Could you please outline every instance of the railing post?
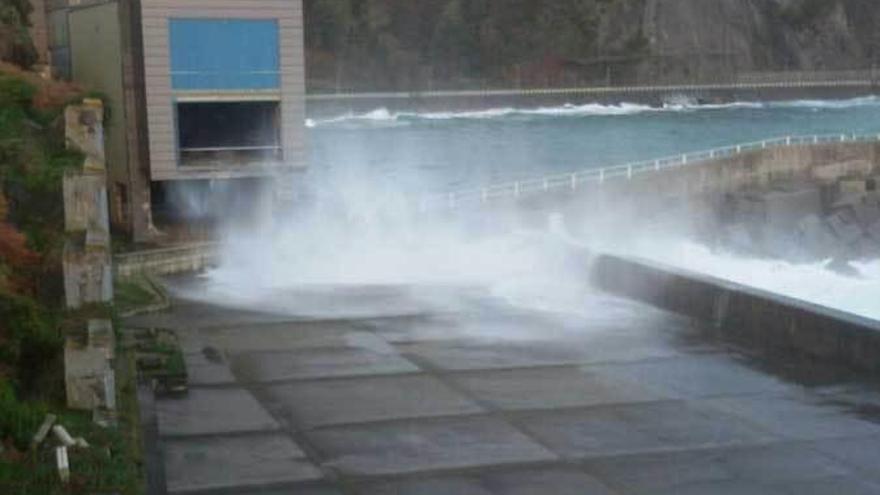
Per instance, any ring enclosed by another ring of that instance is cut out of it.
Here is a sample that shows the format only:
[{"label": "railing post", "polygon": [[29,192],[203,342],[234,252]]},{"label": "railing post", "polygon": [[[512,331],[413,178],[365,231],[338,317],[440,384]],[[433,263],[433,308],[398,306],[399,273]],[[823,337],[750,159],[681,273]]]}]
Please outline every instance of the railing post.
[{"label": "railing post", "polygon": [[818,144],[819,142],[819,137],[818,135],[814,135],[813,138],[813,142],[814,144]]},{"label": "railing post", "polygon": [[577,186],[577,177],[576,173],[572,173],[570,177],[571,185],[572,190],[576,190]]},{"label": "railing post", "polygon": [[681,158],[681,163],[683,164],[687,164],[688,160],[688,156],[685,154],[683,154]]},{"label": "railing post", "polygon": [[657,159],[656,161],[655,159],[654,167],[656,171],[660,171],[661,167],[661,164],[659,159]]},{"label": "railing post", "polygon": [[514,197],[519,197],[520,193],[520,184],[517,180],[514,185]]},{"label": "railing post", "polygon": [[737,154],[741,153],[742,148],[741,145],[737,145],[736,148],[736,152]]},{"label": "railing post", "polygon": [[715,150],[713,149],[714,150],[710,150],[709,155],[710,158],[714,159],[715,155]]},{"label": "railing post", "polygon": [[846,136],[843,134],[841,134],[840,139],[841,143],[842,142],[846,141]]},{"label": "railing post", "polygon": [[605,177],[605,169],[603,168],[602,167],[599,171],[599,181],[600,183],[604,183]]},{"label": "railing post", "polygon": [[632,165],[628,165],[627,168],[627,177],[628,179],[632,179],[633,173]]},{"label": "railing post", "polygon": [[785,141],[787,146],[790,146],[791,144],[792,139],[791,136],[787,136]]}]

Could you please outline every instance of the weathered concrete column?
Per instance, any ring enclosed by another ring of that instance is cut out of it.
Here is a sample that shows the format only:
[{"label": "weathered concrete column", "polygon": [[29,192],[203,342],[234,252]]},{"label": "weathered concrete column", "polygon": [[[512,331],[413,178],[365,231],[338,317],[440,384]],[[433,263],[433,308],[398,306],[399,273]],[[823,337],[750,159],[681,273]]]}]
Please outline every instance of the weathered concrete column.
[{"label": "weathered concrete column", "polygon": [[103,122],[103,106],[100,100],[86,98],[81,105],[70,105],[65,112],[65,133],[68,147],[83,152],[85,156],[82,172],[65,174],[63,186],[65,215],[65,228],[68,235],[64,250],[63,261],[66,303],[69,308],[78,308],[85,304],[108,302],[112,301],[112,272],[109,213],[107,196]]}]

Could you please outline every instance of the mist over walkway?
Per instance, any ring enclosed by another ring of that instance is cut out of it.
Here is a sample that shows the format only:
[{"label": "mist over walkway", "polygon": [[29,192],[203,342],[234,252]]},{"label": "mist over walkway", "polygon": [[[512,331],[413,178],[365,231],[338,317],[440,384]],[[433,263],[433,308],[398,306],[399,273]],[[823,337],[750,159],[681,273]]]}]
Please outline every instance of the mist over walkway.
[{"label": "mist over walkway", "polygon": [[[745,494],[876,493],[880,487],[877,452],[880,442],[877,386],[852,372],[791,361],[785,357],[756,355],[704,336],[704,323],[596,292],[586,292],[581,313],[529,309],[476,288],[385,286],[345,287],[345,307],[357,307],[370,317],[346,316],[324,287],[301,289],[312,294],[313,315],[305,319],[292,312],[237,309],[178,299],[172,312],[128,319],[128,327],[167,327],[177,331],[184,345],[192,386],[188,398],[157,400],[158,431],[170,493],[353,494],[579,494],[741,493]],[[203,279],[180,279],[171,284],[195,292]]]}]

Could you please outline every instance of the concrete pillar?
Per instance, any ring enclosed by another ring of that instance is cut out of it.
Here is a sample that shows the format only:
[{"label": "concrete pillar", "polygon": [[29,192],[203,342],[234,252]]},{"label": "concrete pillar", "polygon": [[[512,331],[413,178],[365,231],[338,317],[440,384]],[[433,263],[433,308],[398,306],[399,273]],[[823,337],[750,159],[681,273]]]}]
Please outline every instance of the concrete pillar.
[{"label": "concrete pillar", "polygon": [[78,308],[85,304],[110,302],[112,298],[112,267],[109,214],[106,184],[106,166],[104,148],[103,117],[103,106],[100,100],[87,99],[80,105],[70,105],[65,112],[65,134],[68,147],[83,152],[85,156],[82,172],[65,174],[63,186],[66,233],[72,234],[66,242],[63,257],[65,296],[68,308]]}]

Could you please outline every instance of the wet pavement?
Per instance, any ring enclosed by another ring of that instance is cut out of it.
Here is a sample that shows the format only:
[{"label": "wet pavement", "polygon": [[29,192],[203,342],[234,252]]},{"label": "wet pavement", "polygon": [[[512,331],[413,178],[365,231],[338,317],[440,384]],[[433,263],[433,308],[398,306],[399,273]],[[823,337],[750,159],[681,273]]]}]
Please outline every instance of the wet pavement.
[{"label": "wet pavement", "polygon": [[[783,357],[757,355],[709,337],[710,329],[697,322],[637,303],[590,293],[580,314],[558,314],[516,307],[486,295],[468,293],[442,310],[413,306],[408,314],[348,318],[342,315],[308,319],[178,300],[170,313],[130,318],[127,326],[174,328],[182,339],[191,380],[187,398],[155,400],[158,436],[168,493],[473,495],[592,494],[880,494],[880,388],[862,375]],[[394,298],[384,289],[381,305]]]}]

